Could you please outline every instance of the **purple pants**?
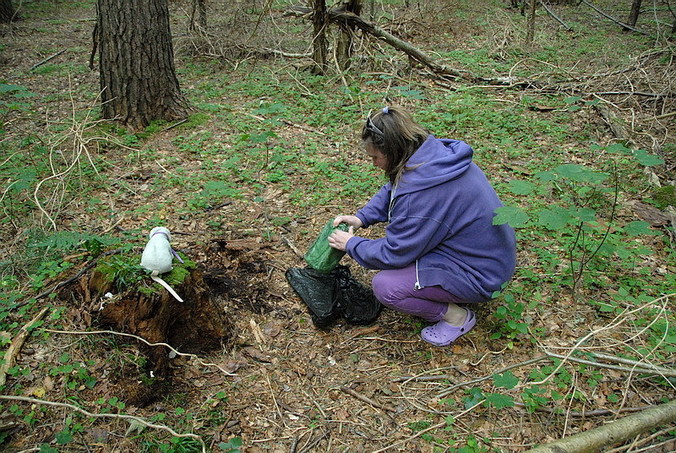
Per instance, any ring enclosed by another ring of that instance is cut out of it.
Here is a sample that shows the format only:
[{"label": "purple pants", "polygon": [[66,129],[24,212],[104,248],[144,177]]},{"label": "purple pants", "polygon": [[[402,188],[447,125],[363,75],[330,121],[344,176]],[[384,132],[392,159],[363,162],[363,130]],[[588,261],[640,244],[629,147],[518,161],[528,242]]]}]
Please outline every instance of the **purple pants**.
[{"label": "purple pants", "polygon": [[415,263],[402,269],[386,270],[381,271],[374,276],[372,284],[375,297],[384,305],[397,311],[417,316],[427,321],[434,322],[441,320],[446,313],[449,303],[462,303],[457,297],[438,286],[426,287],[419,290],[415,289],[416,278]]}]

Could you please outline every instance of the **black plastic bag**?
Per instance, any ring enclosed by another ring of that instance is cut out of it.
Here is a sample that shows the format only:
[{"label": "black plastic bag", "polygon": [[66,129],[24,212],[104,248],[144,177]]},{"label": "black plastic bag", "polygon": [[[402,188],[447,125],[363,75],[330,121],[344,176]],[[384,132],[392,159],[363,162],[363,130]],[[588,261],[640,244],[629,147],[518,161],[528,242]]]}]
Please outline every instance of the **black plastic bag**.
[{"label": "black plastic bag", "polygon": [[338,266],[329,272],[320,272],[310,267],[302,268],[292,268],[286,271],[285,275],[288,282],[308,307],[315,327],[325,328],[329,326],[341,316],[350,324],[365,325],[373,323],[377,318],[382,307],[373,294],[371,289],[353,278],[347,266]]}]

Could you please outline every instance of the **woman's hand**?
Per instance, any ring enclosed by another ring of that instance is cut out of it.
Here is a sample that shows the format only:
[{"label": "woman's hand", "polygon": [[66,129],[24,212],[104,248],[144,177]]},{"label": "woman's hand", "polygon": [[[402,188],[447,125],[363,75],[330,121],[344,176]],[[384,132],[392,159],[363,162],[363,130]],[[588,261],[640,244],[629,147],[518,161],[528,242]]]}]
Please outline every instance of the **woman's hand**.
[{"label": "woman's hand", "polygon": [[347,232],[341,230],[337,230],[332,233],[328,238],[329,245],[333,248],[342,251],[346,251],[346,245],[350,238],[354,237],[354,227],[350,225]]},{"label": "woman's hand", "polygon": [[342,215],[336,217],[333,222],[333,226],[336,227],[341,223],[345,223],[357,229],[363,225],[361,220],[357,216],[351,215]]}]

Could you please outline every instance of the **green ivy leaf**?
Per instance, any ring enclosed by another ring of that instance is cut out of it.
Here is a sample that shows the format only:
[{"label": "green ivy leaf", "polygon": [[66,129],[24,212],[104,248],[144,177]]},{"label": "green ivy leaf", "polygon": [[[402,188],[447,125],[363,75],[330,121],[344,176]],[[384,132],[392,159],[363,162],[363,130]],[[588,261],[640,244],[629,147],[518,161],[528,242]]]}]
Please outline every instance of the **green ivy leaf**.
[{"label": "green ivy leaf", "polygon": [[478,388],[474,387],[468,390],[469,396],[463,398],[464,405],[465,409],[469,409],[480,403],[485,397],[484,393]]},{"label": "green ivy leaf", "polygon": [[571,96],[564,99],[564,102],[568,104],[574,104],[582,99],[580,96]]},{"label": "green ivy leaf", "polygon": [[557,179],[557,175],[554,171],[548,170],[546,171],[539,172],[535,174],[535,177],[539,179],[543,182],[548,182],[553,181]]},{"label": "green ivy leaf", "polygon": [[610,145],[605,149],[609,152],[612,153],[631,154],[631,150],[621,143],[615,143]]},{"label": "green ivy leaf", "polygon": [[520,228],[525,226],[529,219],[528,215],[524,211],[519,208],[510,206],[503,206],[505,207],[500,207],[495,210],[496,215],[493,219],[493,225],[509,224],[512,228]]}]

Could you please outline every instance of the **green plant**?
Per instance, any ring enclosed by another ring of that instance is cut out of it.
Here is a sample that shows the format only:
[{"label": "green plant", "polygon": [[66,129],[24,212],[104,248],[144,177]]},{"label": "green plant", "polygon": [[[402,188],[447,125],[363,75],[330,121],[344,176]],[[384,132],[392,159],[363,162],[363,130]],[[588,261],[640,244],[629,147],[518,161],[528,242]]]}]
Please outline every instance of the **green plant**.
[{"label": "green plant", "polygon": [[217,445],[221,450],[227,453],[239,453],[242,445],[242,439],[239,437],[235,437],[226,442],[221,442]]},{"label": "green plant", "polygon": [[[598,271],[607,265],[606,256],[613,254],[631,256],[623,245],[623,237],[639,234],[652,234],[645,223],[632,222],[623,226],[618,224],[616,213],[620,192],[619,173],[616,162],[612,167],[613,173],[612,183],[608,183],[611,174],[579,164],[562,164],[551,170],[539,172],[531,181],[515,181],[510,183],[510,190],[517,195],[554,195],[556,200],[550,200],[548,205],[539,207],[535,212],[531,214],[518,207],[513,206],[497,208],[494,224],[508,223],[515,228],[539,228],[557,235],[561,246],[566,252],[569,263],[570,278],[569,283],[573,296],[576,297],[580,284],[584,283],[585,273]],[[660,158],[640,150],[630,150],[621,145],[613,145],[605,150],[621,157],[630,156],[643,165],[658,165],[663,162]]]}]

